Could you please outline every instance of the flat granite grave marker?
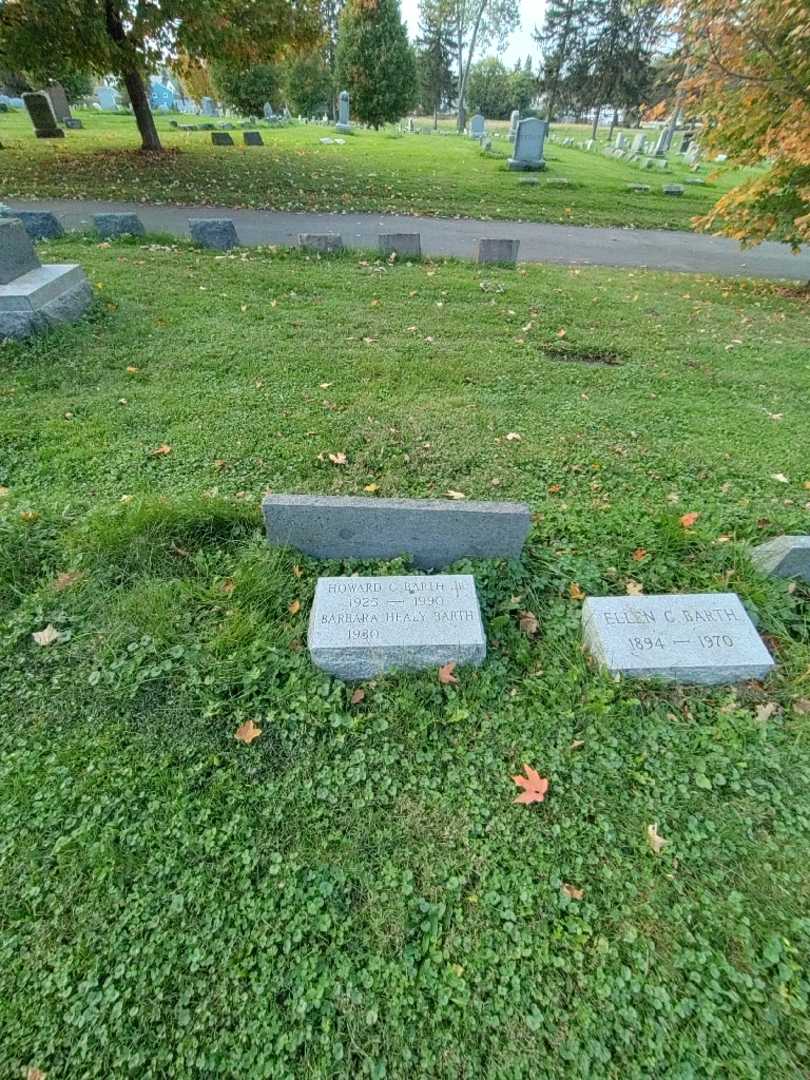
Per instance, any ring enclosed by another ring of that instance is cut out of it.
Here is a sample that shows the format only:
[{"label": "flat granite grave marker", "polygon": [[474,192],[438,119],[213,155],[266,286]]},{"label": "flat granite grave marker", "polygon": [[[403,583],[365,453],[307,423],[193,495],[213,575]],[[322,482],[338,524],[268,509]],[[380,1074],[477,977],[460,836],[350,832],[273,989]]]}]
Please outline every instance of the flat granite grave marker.
[{"label": "flat granite grave marker", "polygon": [[583,605],[582,622],[585,645],[598,662],[614,674],[640,678],[661,678],[680,683],[714,685],[763,678],[774,668],[774,662],[736,594],[731,593],[638,596],[588,597]]},{"label": "flat granite grave marker", "polygon": [[226,218],[189,218],[189,225],[190,234],[193,241],[201,246],[215,250],[226,251],[239,245],[239,240],[233,220]]},{"label": "flat granite grave marker", "polygon": [[370,577],[322,577],[318,579],[309,625],[308,645],[313,664],[344,680],[365,679],[391,670],[416,670],[439,667],[450,662],[480,664],[486,658],[486,641],[473,576],[457,575]]},{"label": "flat granite grave marker", "polygon": [[211,140],[213,145],[222,146],[234,146],[234,141],[231,135],[227,132],[217,132],[215,131],[211,133]]},{"label": "flat granite grave marker", "polygon": [[810,584],[810,535],[783,535],[774,538],[754,548],[751,554],[752,562],[764,573],[782,578],[798,578]]},{"label": "flat granite grave marker", "polygon": [[135,236],[145,235],[145,229],[137,214],[133,212],[111,212],[107,213],[98,213],[93,216],[94,226],[99,236],[105,239],[128,235]]},{"label": "flat granite grave marker", "polygon": [[383,499],[364,497],[289,495],[266,495],[262,504],[269,544],[274,546],[295,548],[313,557],[328,559],[388,559],[409,555],[415,565],[423,569],[442,568],[462,558],[519,558],[532,521],[527,504],[508,502],[456,502],[426,499]]},{"label": "flat granite grave marker", "polygon": [[379,234],[378,241],[380,254],[387,257],[393,255],[400,257],[421,257],[421,237],[419,232],[414,233],[399,233]]},{"label": "flat granite grave marker", "polygon": [[243,131],[243,141],[246,146],[262,146],[264,145],[261,133],[258,131]]},{"label": "flat granite grave marker", "polygon": [[512,264],[516,262],[519,249],[519,240],[503,238],[480,238],[477,242],[477,260],[478,264],[501,263]]},{"label": "flat granite grave marker", "polygon": [[298,237],[300,249],[319,254],[332,254],[342,252],[344,247],[341,235],[333,233],[322,234],[308,233],[299,233]]}]

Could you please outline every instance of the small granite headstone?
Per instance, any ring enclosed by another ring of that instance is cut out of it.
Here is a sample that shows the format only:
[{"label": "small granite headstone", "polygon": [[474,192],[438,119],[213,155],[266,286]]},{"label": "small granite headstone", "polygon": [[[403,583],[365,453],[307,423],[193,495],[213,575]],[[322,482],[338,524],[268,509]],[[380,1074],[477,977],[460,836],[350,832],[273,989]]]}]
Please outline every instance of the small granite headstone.
[{"label": "small granite headstone", "polygon": [[14,217],[3,217],[0,221],[0,285],[5,285],[41,265],[34,249],[33,244],[21,221]]},{"label": "small granite headstone", "polygon": [[419,232],[414,233],[401,233],[379,234],[378,240],[380,254],[387,257],[394,254],[398,257],[421,257],[421,237]]},{"label": "small granite headstone", "polygon": [[736,593],[711,593],[710,594],[600,597],[588,597],[583,605],[582,622],[585,645],[598,662],[614,674],[640,678],[661,678],[681,683],[715,685],[765,677],[774,667],[773,661]]},{"label": "small granite headstone", "polygon": [[643,133],[639,132],[634,136],[630,147],[633,152],[638,153],[642,153],[644,150],[646,141]]},{"label": "small granite headstone", "polygon": [[351,129],[349,118],[349,95],[346,90],[342,90],[339,95],[338,101],[339,105],[339,114],[338,121],[335,126],[335,130],[341,133],[349,133]]},{"label": "small granite headstone", "polygon": [[810,584],[810,535],[782,535],[755,547],[751,554],[752,562],[764,573],[783,578],[797,578]]},{"label": "small granite headstone", "polygon": [[483,115],[479,113],[473,116],[470,120],[469,127],[469,137],[476,139],[480,139],[485,133],[485,119]]},{"label": "small granite headstone", "polygon": [[107,239],[125,235],[139,236],[144,235],[145,231],[143,224],[136,213],[128,212],[120,213],[103,213],[95,214],[93,219],[96,231],[101,237]]},{"label": "small granite headstone", "polygon": [[648,193],[651,189],[650,185],[638,183],[630,183],[626,186],[628,190],[634,193]]},{"label": "small granite headstone", "polygon": [[225,218],[193,218],[188,220],[192,240],[202,246],[211,249],[222,251],[226,251],[239,245],[239,241],[233,220]]},{"label": "small granite headstone", "polygon": [[315,558],[334,559],[391,559],[407,555],[421,569],[438,569],[463,558],[518,558],[531,525],[530,513],[527,504],[506,502],[458,502],[445,500],[293,495],[267,495],[262,502],[268,541],[272,546],[293,547]]},{"label": "small granite headstone", "polygon": [[234,141],[230,133],[213,131],[211,135],[212,144],[218,146],[234,146]]},{"label": "small granite headstone", "polygon": [[667,184],[662,186],[662,191],[665,195],[674,196],[682,196],[684,193],[684,186],[677,184]]},{"label": "small granite headstone", "polygon": [[545,168],[545,162],[543,158],[543,145],[548,126],[546,122],[533,117],[522,120],[518,123],[513,155],[508,161],[508,166],[510,170],[533,171],[538,171]]},{"label": "small granite headstone", "polygon": [[517,127],[520,121],[520,111],[516,109],[511,112],[510,119],[510,126],[508,136],[509,142],[514,142],[517,134]]},{"label": "small granite headstone", "polygon": [[260,131],[244,131],[243,136],[244,144],[250,146],[263,146],[264,144]]},{"label": "small granite headstone", "polygon": [[477,242],[477,260],[478,264],[497,263],[515,264],[519,248],[519,240],[515,239],[495,238],[480,238]]},{"label": "small granite headstone", "polygon": [[0,217],[6,218],[10,217],[19,219],[22,223],[28,236],[33,240],[52,239],[60,237],[64,234],[64,230],[60,222],[52,212],[13,210],[5,207],[0,213]]},{"label": "small granite headstone", "polygon": [[309,625],[308,645],[313,664],[343,680],[366,679],[389,671],[437,668],[453,661],[459,664],[481,664],[486,656],[486,640],[473,576],[462,575],[368,577],[322,577],[318,579]]},{"label": "small granite headstone", "polygon": [[23,100],[35,130],[36,138],[64,138],[64,132],[58,125],[48,93],[42,91],[23,93]]},{"label": "small granite headstone", "polygon": [[69,105],[64,87],[58,83],[52,83],[46,88],[45,92],[49,97],[56,120],[63,123],[72,117]]},{"label": "small granite headstone", "polygon": [[83,124],[80,119],[71,117],[66,117],[63,122],[65,127],[69,129],[76,130],[83,129]]},{"label": "small granite headstone", "polygon": [[300,248],[306,251],[321,254],[335,254],[343,251],[344,247],[341,234],[329,233],[324,234],[306,233],[300,233],[298,237]]}]

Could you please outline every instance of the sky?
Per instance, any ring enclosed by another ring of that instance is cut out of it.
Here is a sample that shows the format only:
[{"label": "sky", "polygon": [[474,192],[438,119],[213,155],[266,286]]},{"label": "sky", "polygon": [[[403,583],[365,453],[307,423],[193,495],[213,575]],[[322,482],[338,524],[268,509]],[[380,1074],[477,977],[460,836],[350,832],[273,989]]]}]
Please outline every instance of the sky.
[{"label": "sky", "polygon": [[[510,37],[507,49],[499,56],[505,63],[510,64],[520,57],[522,61],[529,52],[536,64],[539,55],[537,47],[531,37],[534,27],[542,22],[545,0],[519,0],[521,13],[521,25]],[[418,0],[401,0],[401,8],[403,16],[408,26],[411,39],[415,39],[418,33]],[[479,59],[483,53],[475,57]]]}]

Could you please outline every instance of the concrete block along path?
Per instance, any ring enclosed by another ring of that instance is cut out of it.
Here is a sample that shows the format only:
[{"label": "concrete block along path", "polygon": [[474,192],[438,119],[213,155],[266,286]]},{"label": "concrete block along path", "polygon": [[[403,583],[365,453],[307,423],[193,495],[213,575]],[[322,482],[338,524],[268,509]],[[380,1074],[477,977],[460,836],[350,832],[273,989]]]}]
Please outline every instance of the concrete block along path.
[{"label": "concrete block along path", "polygon": [[810,250],[794,256],[785,245],[769,242],[743,251],[735,240],[677,231],[588,227],[522,222],[435,218],[402,215],[301,213],[214,207],[160,205],[86,200],[8,200],[7,204],[16,209],[47,210],[54,212],[67,228],[89,228],[96,212],[137,212],[147,231],[189,236],[188,218],[232,218],[241,244],[296,246],[299,232],[339,232],[347,247],[376,251],[378,233],[420,231],[423,255],[473,258],[476,239],[508,237],[520,240],[519,261],[578,266],[606,266],[808,282],[810,278]]}]

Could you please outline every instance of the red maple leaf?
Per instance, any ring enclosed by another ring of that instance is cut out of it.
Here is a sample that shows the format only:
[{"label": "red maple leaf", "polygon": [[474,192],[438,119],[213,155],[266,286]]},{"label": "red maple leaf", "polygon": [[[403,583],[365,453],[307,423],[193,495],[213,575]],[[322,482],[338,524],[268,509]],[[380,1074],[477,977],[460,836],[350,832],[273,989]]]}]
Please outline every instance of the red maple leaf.
[{"label": "red maple leaf", "polygon": [[528,804],[535,802],[542,802],[549,787],[549,780],[540,776],[538,772],[525,763],[523,767],[527,776],[515,775],[511,778],[515,784],[525,789],[514,801],[515,803]]}]

